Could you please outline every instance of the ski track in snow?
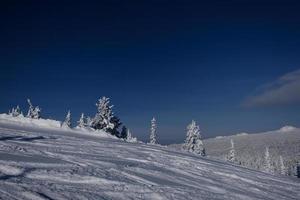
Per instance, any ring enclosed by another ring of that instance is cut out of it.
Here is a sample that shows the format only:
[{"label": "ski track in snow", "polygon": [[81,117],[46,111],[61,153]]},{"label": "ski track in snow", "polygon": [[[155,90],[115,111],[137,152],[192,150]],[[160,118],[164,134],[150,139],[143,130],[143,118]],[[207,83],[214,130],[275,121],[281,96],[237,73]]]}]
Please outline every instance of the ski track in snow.
[{"label": "ski track in snow", "polygon": [[10,124],[0,123],[0,199],[34,199],[38,200],[69,199],[158,199],[260,199],[300,199],[300,180],[281,176],[275,176],[218,161],[200,157],[196,155],[167,148],[163,146],[132,143],[128,143],[105,136],[88,134],[84,132],[61,131],[44,128],[24,127]]}]

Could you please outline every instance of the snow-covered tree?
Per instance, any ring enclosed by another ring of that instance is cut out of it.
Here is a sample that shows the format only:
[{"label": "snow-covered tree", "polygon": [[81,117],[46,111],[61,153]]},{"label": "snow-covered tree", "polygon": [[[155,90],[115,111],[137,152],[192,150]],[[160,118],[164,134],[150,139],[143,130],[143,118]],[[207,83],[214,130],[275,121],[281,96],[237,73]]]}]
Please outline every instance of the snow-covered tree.
[{"label": "snow-covered tree", "polygon": [[33,115],[34,119],[39,119],[40,118],[41,108],[40,110],[39,106],[36,106],[34,110],[34,111]]},{"label": "snow-covered tree", "polygon": [[16,117],[20,115],[22,115],[22,113],[19,107],[19,106],[18,104],[16,108],[12,108],[10,115],[14,117]]},{"label": "snow-covered tree", "polygon": [[126,141],[129,142],[136,143],[137,142],[137,138],[132,136],[132,135],[129,129],[127,129],[127,136]]},{"label": "snow-covered tree", "polygon": [[113,116],[112,108],[113,106],[108,104],[110,104],[109,98],[103,97],[98,100],[98,103],[96,103],[97,108],[97,112],[93,120],[93,122],[92,124],[95,129],[98,129],[106,131],[108,128],[113,126],[113,124],[111,124],[111,120]]},{"label": "snow-covered tree", "polygon": [[78,127],[82,128],[86,127],[87,124],[86,123],[85,116],[84,118],[84,113],[82,113],[80,118],[78,122]]},{"label": "snow-covered tree", "polygon": [[29,105],[29,107],[27,117],[32,118],[33,118],[34,108],[30,100],[31,99],[27,99],[27,101]]},{"label": "snow-covered tree", "polygon": [[153,119],[151,121],[150,138],[150,144],[158,144],[157,133],[157,127],[156,120],[153,116]]},{"label": "snow-covered tree", "polygon": [[187,127],[187,131],[185,143],[184,142],[183,148],[184,150],[198,154],[202,155],[200,156],[205,156],[205,148],[204,148],[202,140],[201,141],[200,129],[199,127],[193,119],[191,123]]},{"label": "snow-covered tree", "polygon": [[86,126],[91,128],[92,127],[93,119],[91,117],[87,116],[86,119]]},{"label": "snow-covered tree", "polygon": [[71,128],[71,113],[69,110],[66,116],[64,123],[63,121],[63,126],[66,127]]},{"label": "snow-covered tree", "polygon": [[110,105],[110,101],[109,98],[105,97],[101,97],[96,104],[97,108],[97,112],[91,124],[92,128],[96,129],[97,130],[102,130],[110,133],[117,136],[119,135],[118,129],[121,124],[121,123],[118,117],[114,116],[113,111],[112,112],[113,105]]},{"label": "snow-covered tree", "polygon": [[137,142],[137,138],[133,137],[130,131],[126,126],[122,126],[122,129],[119,136],[118,137],[123,139],[128,142],[134,143]]},{"label": "snow-covered tree", "polygon": [[29,118],[38,119],[40,118],[40,114],[41,110],[39,107],[39,106],[34,107],[31,102],[30,99],[27,99],[28,105],[29,103],[29,108],[27,116]]},{"label": "snow-covered tree", "polygon": [[284,164],[283,158],[280,154],[279,160],[280,168],[280,174],[285,175],[287,175],[287,172],[286,168]]},{"label": "snow-covered tree", "polygon": [[274,171],[271,160],[269,151],[269,147],[266,147],[265,151],[264,162],[264,171],[268,173],[274,173]]},{"label": "snow-covered tree", "polygon": [[227,160],[230,162],[236,162],[236,158],[235,154],[236,154],[234,146],[234,142],[232,138],[230,141],[231,143],[231,147],[229,153],[227,157]]}]

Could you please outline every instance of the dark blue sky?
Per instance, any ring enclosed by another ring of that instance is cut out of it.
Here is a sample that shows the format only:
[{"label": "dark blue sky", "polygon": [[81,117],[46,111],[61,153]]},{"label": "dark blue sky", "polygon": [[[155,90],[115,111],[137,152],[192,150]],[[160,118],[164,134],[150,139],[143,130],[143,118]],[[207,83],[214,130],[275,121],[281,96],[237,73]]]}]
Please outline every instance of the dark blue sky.
[{"label": "dark blue sky", "polygon": [[250,97],[267,93],[265,85],[272,85],[271,93],[278,88],[278,83],[286,73],[295,74],[300,67],[300,1],[257,1],[238,0],[232,1],[83,1],[9,1],[0,3],[0,111],[5,112],[13,106],[19,104],[23,110],[27,109],[26,98],[30,97],[33,103],[42,107],[44,116],[62,120],[69,108],[77,121],[81,112],[93,116],[96,110],[95,103],[100,96],[109,96],[114,106],[115,112],[140,140],[148,137],[151,117],[157,116],[159,138],[162,143],[182,142],[185,136],[185,127],[193,118],[199,123],[204,137],[210,137],[240,132],[254,132],[278,128],[286,124],[300,126],[300,101],[294,94],[300,91],[296,88],[291,101],[258,105],[243,106],[244,102]]}]

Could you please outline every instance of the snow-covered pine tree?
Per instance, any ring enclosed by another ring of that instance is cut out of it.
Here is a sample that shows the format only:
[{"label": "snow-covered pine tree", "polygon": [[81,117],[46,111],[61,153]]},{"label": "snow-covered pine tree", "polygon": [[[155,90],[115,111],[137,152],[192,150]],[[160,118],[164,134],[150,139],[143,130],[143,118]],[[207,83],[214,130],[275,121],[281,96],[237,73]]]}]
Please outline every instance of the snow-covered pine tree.
[{"label": "snow-covered pine tree", "polygon": [[20,115],[23,115],[23,113],[22,113],[20,108],[18,104],[16,108],[12,108],[9,115],[14,116],[12,117],[16,117]]},{"label": "snow-covered pine tree", "polygon": [[85,125],[87,125],[85,120],[84,113],[82,113],[80,118],[78,122],[76,123],[78,123],[78,127],[83,128],[87,126]]},{"label": "snow-covered pine tree", "polygon": [[274,171],[271,160],[269,151],[269,147],[266,147],[265,151],[264,162],[264,170],[265,172],[273,174],[274,172]]},{"label": "snow-covered pine tree", "polygon": [[70,109],[67,114],[64,123],[63,121],[63,126],[66,127],[71,128],[71,114]]},{"label": "snow-covered pine tree", "polygon": [[285,166],[284,163],[283,158],[280,154],[279,158],[280,170],[280,174],[283,175],[287,175],[287,171]]},{"label": "snow-covered pine tree", "polygon": [[98,100],[98,103],[96,103],[97,109],[98,110],[93,120],[92,125],[94,129],[103,130],[105,131],[109,128],[107,127],[113,126],[110,122],[113,116],[112,107],[114,106],[109,105],[110,103],[109,98],[103,97]]},{"label": "snow-covered pine tree", "polygon": [[39,107],[39,106],[34,107],[31,102],[30,99],[27,99],[27,101],[29,105],[29,107],[27,117],[29,118],[38,119],[40,118],[40,114],[41,110]]},{"label": "snow-covered pine tree", "polygon": [[32,118],[33,118],[34,108],[30,100],[31,99],[27,99],[27,101],[29,105],[28,114],[27,112],[27,117]]},{"label": "snow-covered pine tree", "polygon": [[39,119],[40,118],[41,108],[40,110],[39,106],[37,106],[34,108],[33,117],[35,119]]},{"label": "snow-covered pine tree", "polygon": [[97,109],[98,110],[91,124],[92,128],[96,129],[97,130],[102,130],[110,133],[117,136],[119,135],[118,129],[121,124],[121,123],[118,117],[114,116],[112,111],[113,105],[110,105],[110,101],[109,98],[105,97],[103,97],[98,100],[98,103],[96,103]]},{"label": "snow-covered pine tree", "polygon": [[157,133],[157,127],[156,120],[153,116],[153,119],[151,121],[150,138],[150,142],[148,143],[153,144],[158,144]]},{"label": "snow-covered pine tree", "polygon": [[14,117],[16,117],[22,114],[20,109],[19,106],[18,104],[16,108],[12,108],[11,115]]},{"label": "snow-covered pine tree", "polygon": [[93,128],[92,123],[93,125],[93,117],[92,119],[89,115],[88,117],[87,115],[86,120],[87,127],[92,128]]},{"label": "snow-covered pine tree", "polygon": [[127,129],[127,135],[126,139],[129,140],[131,140],[133,138],[131,133],[129,129]]},{"label": "snow-covered pine tree", "polygon": [[132,135],[129,129],[127,129],[127,136],[126,140],[127,142],[136,143],[138,142],[137,138],[132,136]]},{"label": "snow-covered pine tree", "polygon": [[230,141],[231,142],[231,146],[227,159],[229,162],[234,162],[232,163],[236,162],[236,158],[235,154],[236,154],[234,146],[234,142],[232,138]]},{"label": "snow-covered pine tree", "polygon": [[200,129],[199,127],[193,119],[191,123],[187,127],[187,131],[186,138],[185,142],[183,146],[183,149],[190,152],[198,154],[202,156],[205,156],[205,148],[204,148],[202,140],[201,141]]},{"label": "snow-covered pine tree", "polygon": [[22,114],[21,110],[20,109],[19,105],[18,104],[15,110],[15,111],[17,115],[18,116]]}]

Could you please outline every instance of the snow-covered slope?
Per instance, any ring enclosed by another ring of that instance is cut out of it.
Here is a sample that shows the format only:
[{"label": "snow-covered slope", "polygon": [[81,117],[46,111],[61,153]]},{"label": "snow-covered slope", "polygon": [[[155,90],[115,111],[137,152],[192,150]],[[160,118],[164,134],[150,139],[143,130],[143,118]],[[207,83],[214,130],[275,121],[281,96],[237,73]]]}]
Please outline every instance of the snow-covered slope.
[{"label": "snow-covered slope", "polygon": [[223,159],[227,156],[230,148],[230,140],[233,139],[235,145],[236,155],[237,160],[244,166],[250,167],[256,169],[263,170],[265,148],[269,147],[272,165],[275,169],[275,173],[280,173],[280,167],[279,156],[283,157],[284,164],[289,174],[290,175],[294,176],[296,172],[295,167],[297,165],[297,161],[300,161],[300,129],[290,126],[285,126],[278,130],[261,133],[253,134],[240,134],[219,138],[214,138],[205,140],[204,142],[208,155],[218,158]]},{"label": "snow-covered slope", "polygon": [[208,159],[187,153],[174,150],[161,146],[132,143],[127,143],[117,139],[107,137],[103,132],[96,135],[86,132],[67,130],[61,130],[55,128],[32,126],[22,126],[0,120],[0,199],[114,199],[227,199],[300,199],[300,180],[279,176],[275,176],[218,161]]},{"label": "snow-covered slope", "polygon": [[34,119],[25,117],[22,115],[20,115],[16,117],[6,114],[0,114],[0,122],[6,124],[17,124],[20,126],[26,126],[28,127],[35,126],[49,128],[60,128],[61,126],[61,122],[59,121],[48,119]]},{"label": "snow-covered slope", "polygon": [[[231,138],[234,142],[236,157],[237,161],[241,163],[243,166],[259,170],[263,170],[265,148],[268,147],[270,152],[271,163],[275,170],[274,173],[276,174],[280,174],[280,161],[279,156],[282,156],[285,167],[286,167],[287,175],[294,176],[296,175],[296,168],[297,162],[300,162],[300,129],[292,126],[285,126],[277,130],[259,133],[239,133],[234,135],[226,136],[219,136],[215,138],[206,139],[203,141],[208,156],[214,158],[221,160],[225,160],[230,150],[231,144]],[[172,149],[180,150],[183,144],[175,144],[168,146]]]}]

